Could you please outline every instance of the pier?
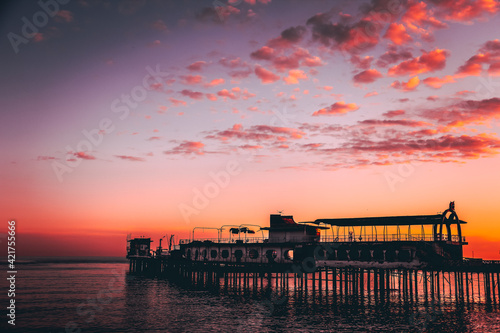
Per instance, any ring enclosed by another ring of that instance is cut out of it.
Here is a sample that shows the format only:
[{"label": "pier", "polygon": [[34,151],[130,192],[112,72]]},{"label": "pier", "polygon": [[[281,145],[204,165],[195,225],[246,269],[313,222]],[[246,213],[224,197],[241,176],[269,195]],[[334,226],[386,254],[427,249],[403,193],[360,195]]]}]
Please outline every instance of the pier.
[{"label": "pier", "polygon": [[[458,218],[453,202],[442,214],[431,215],[336,219],[321,219],[304,223],[296,223],[291,216],[271,215],[269,227],[258,227],[257,232],[268,231],[268,237],[255,237],[255,232],[247,225],[216,228],[218,238],[208,239],[196,239],[194,228],[191,239],[180,240],[178,245],[172,245],[172,236],[167,250],[160,246],[154,251],[150,250],[151,238],[137,238],[129,240],[128,257],[130,261],[129,273],[167,278],[194,286],[225,288],[239,288],[245,290],[260,290],[272,287],[277,290],[309,292],[328,295],[334,298],[351,297],[383,299],[396,299],[405,303],[419,302],[452,301],[462,303],[482,303],[500,307],[500,261],[464,258],[462,248],[467,243],[460,226],[467,223]],[[225,229],[230,233],[227,238],[222,237]]]}]

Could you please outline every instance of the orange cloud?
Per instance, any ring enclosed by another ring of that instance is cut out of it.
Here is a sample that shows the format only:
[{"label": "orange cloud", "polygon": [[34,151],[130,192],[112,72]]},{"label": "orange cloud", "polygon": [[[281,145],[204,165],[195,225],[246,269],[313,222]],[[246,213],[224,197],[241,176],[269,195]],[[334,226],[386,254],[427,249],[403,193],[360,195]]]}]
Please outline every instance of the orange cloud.
[{"label": "orange cloud", "polygon": [[444,0],[436,2],[440,10],[440,14],[447,19],[462,22],[468,22],[474,19],[481,18],[488,15],[496,14],[500,9],[500,3],[496,0]]},{"label": "orange cloud", "polygon": [[359,108],[355,103],[351,103],[347,104],[345,102],[341,101],[342,102],[337,102],[329,106],[330,107],[319,109],[321,110],[316,111],[312,114],[313,116],[326,115],[334,115],[343,114],[354,111],[358,110]]},{"label": "orange cloud", "polygon": [[414,75],[422,73],[431,72],[443,69],[446,63],[446,58],[448,54],[448,51],[440,49],[436,49],[427,53],[425,52],[419,57],[404,61],[397,65],[389,69],[388,74],[392,76],[410,75]]},{"label": "orange cloud", "polygon": [[442,87],[442,85],[455,82],[453,76],[448,75],[442,78],[434,77],[429,77],[423,80],[422,82],[427,85],[433,88],[438,89]]},{"label": "orange cloud", "polygon": [[402,22],[406,24],[409,29],[414,32],[424,35],[430,33],[425,29],[429,27],[436,29],[446,28],[448,26],[446,24],[440,21],[435,17],[433,16],[434,12],[433,10],[428,8],[426,2],[421,1],[411,3],[402,18]]},{"label": "orange cloud", "polygon": [[488,74],[493,75],[497,75],[499,71],[500,65],[500,42],[497,38],[496,40],[488,41],[482,46],[477,54],[469,58],[465,63],[465,64],[459,67],[456,74],[457,77],[476,76],[480,76],[482,72],[483,68],[483,64],[489,64]]},{"label": "orange cloud", "polygon": [[384,37],[390,39],[394,44],[399,45],[407,44],[413,40],[411,36],[406,32],[406,29],[403,24],[393,23],[391,23],[388,28]]},{"label": "orange cloud", "polygon": [[418,85],[419,85],[420,81],[418,77],[419,76],[416,76],[412,78],[407,82],[401,82],[397,80],[391,84],[391,87],[407,92],[407,91],[411,91],[415,90]]},{"label": "orange cloud", "polygon": [[297,84],[299,83],[299,79],[307,79],[307,75],[301,70],[290,70],[288,76],[283,78],[283,79],[286,83],[287,84]]},{"label": "orange cloud", "polygon": [[214,79],[208,83],[205,84],[206,87],[211,87],[223,84],[225,83],[225,80],[222,78],[216,78],[218,79]]},{"label": "orange cloud", "polygon": [[391,110],[384,113],[383,116],[391,118],[394,117],[400,116],[405,114],[405,111],[403,110]]},{"label": "orange cloud", "polygon": [[432,119],[438,121],[438,122],[447,126],[458,127],[473,123],[477,124],[484,123],[492,119],[500,119],[500,98],[490,98],[492,99],[474,100],[465,100],[449,105],[447,105],[437,109],[430,109],[422,112],[422,116],[428,119]]}]

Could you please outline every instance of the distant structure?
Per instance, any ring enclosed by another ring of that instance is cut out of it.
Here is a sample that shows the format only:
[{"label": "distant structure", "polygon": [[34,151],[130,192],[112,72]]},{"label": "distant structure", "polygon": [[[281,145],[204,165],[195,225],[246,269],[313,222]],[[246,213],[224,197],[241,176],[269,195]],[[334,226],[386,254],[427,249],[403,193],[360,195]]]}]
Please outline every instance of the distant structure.
[{"label": "distant structure", "polygon": [[[395,272],[403,272],[408,280],[417,279],[418,274],[428,274],[439,287],[439,278],[444,279],[445,272],[453,272],[458,280],[466,284],[471,273],[482,273],[485,283],[484,292],[494,291],[500,280],[500,262],[463,258],[463,246],[468,244],[462,233],[461,225],[468,223],[458,218],[453,201],[442,214],[428,215],[349,218],[322,218],[309,222],[295,222],[292,215],[271,214],[269,227],[248,224],[223,226],[219,228],[200,228],[217,230],[217,238],[199,240],[194,237],[197,227],[193,229],[192,238],[182,239],[174,246],[171,241],[168,251],[159,247],[154,253],[150,248],[151,238],[136,238],[128,240],[128,255],[131,272],[158,275],[192,276],[193,272],[214,276],[237,273],[259,275],[286,274],[287,278],[291,274],[307,280],[308,274],[328,281],[328,277],[348,281],[365,280],[366,274],[379,277],[375,280],[377,291],[390,285],[390,277]],[[356,274],[356,278],[337,276],[341,272],[345,274]],[[222,237],[226,229],[229,237]],[[486,283],[492,283],[490,288],[486,288]],[[500,285],[496,295],[500,295]],[[257,237],[256,232],[262,233]]]}]

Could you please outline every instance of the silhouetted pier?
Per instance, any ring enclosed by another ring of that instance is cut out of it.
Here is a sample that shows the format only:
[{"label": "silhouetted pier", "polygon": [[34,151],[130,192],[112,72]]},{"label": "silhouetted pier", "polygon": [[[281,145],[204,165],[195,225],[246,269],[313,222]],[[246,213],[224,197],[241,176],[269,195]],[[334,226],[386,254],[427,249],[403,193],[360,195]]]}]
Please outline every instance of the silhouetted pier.
[{"label": "silhouetted pier", "polygon": [[351,296],[384,298],[391,296],[396,296],[405,301],[432,300],[452,300],[464,302],[493,304],[500,305],[500,261],[475,262],[472,264],[467,261],[458,266],[441,269],[369,269],[350,267],[337,268],[325,267],[301,267],[300,271],[294,266],[272,266],[222,265],[152,259],[131,259],[129,271],[133,274],[143,274],[159,277],[163,277],[195,285],[207,286],[238,286],[242,288],[265,288],[271,286],[275,288],[320,291],[331,293],[333,297]]},{"label": "silhouetted pier", "polygon": [[[280,290],[299,290],[323,293],[336,297],[371,297],[383,299],[396,297],[404,302],[445,300],[500,305],[500,261],[463,258],[463,246],[467,244],[460,225],[467,223],[458,219],[453,203],[442,214],[430,215],[332,219],[319,219],[312,222],[296,223],[291,216],[271,215],[270,227],[258,227],[260,232],[269,231],[268,237],[247,237],[255,232],[246,225],[216,227],[218,237],[213,239],[197,239],[193,236],[174,245],[171,236],[168,250],[163,250],[161,244],[154,253],[150,249],[151,238],[137,238],[129,240],[130,273],[169,278],[179,282],[199,286],[235,287],[245,289],[259,289],[271,287]],[[226,228],[229,232],[229,238],[221,237]],[[452,226],[456,226],[456,234],[452,233]]]}]

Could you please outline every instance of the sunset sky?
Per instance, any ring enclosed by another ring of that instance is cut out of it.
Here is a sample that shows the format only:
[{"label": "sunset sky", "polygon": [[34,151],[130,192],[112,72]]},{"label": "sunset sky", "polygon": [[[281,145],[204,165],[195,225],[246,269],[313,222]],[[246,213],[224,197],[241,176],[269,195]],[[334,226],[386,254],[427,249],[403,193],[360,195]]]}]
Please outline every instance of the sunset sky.
[{"label": "sunset sky", "polygon": [[433,214],[444,211],[454,199],[459,218],[468,222],[463,231],[470,244],[464,248],[464,255],[500,260],[500,126],[500,3],[493,0],[460,0],[286,1],[272,0],[170,1],[141,1],[43,0],[39,2],[13,1],[1,4],[1,114],[0,215],[6,229],[8,219],[17,220],[18,255],[125,255],[126,234],[152,236],[157,247],[159,237],[172,233],[186,239],[195,226],[217,227],[224,224],[269,224],[269,215],[281,211],[294,216],[297,222],[322,218]]}]

